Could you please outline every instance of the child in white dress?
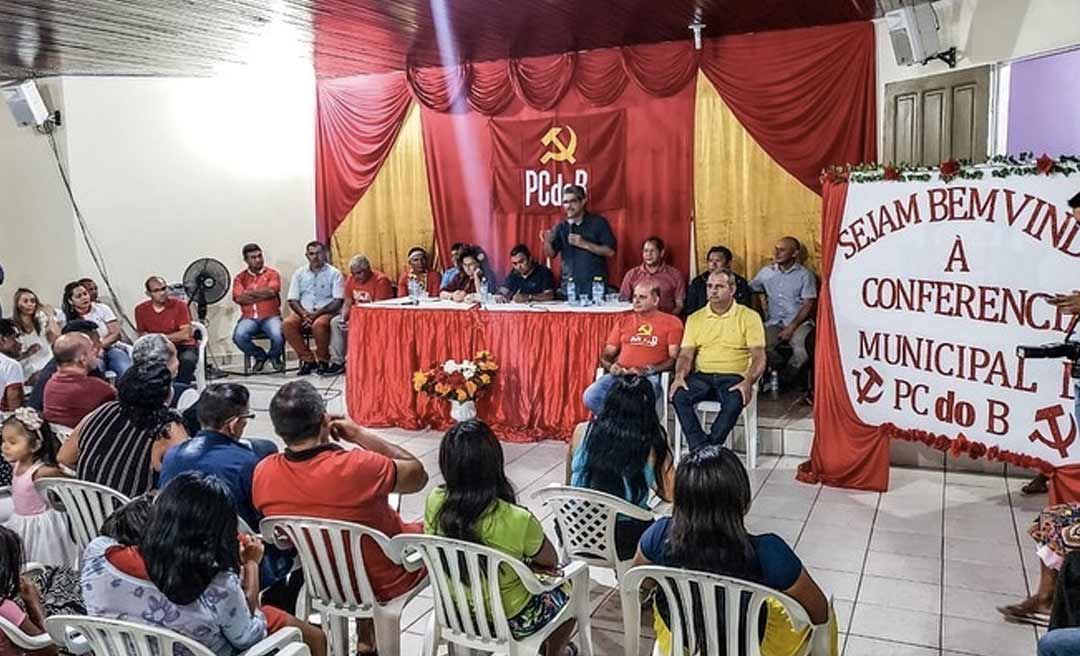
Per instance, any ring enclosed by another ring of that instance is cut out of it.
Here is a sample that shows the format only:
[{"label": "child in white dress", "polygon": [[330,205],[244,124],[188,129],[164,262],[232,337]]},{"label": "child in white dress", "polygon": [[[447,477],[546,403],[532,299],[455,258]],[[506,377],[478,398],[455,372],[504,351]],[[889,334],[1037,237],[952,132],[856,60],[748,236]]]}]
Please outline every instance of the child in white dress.
[{"label": "child in white dress", "polygon": [[70,537],[66,517],[50,507],[46,499],[35,490],[34,481],[42,477],[65,476],[56,464],[57,441],[47,424],[33,408],[22,407],[5,416],[2,426],[2,455],[13,467],[11,490],[14,512],[4,524],[20,536],[25,548],[26,560],[52,566],[70,566],[76,562],[77,550]]}]

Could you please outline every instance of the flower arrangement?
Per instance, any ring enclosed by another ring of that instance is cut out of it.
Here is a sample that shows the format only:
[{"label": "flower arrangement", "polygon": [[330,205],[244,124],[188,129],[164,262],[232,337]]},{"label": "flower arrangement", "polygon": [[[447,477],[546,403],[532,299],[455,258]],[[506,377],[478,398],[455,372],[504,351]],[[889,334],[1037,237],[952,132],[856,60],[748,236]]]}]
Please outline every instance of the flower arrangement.
[{"label": "flower arrangement", "polygon": [[452,359],[430,369],[414,372],[412,380],[414,390],[436,398],[441,398],[458,404],[476,400],[492,385],[499,367],[489,351],[478,351],[472,360],[456,361]]}]

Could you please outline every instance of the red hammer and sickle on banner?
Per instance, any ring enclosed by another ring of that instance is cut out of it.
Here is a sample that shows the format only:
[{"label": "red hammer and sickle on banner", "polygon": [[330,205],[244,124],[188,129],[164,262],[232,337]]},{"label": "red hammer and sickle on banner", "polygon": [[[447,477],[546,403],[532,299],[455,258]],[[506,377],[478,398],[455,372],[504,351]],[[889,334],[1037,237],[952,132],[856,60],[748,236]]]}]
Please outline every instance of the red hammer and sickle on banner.
[{"label": "red hammer and sickle on banner", "polygon": [[1077,433],[1076,424],[1068,417],[1069,429],[1068,435],[1063,438],[1058,418],[1066,414],[1059,405],[1055,405],[1036,410],[1035,421],[1047,421],[1052,437],[1050,440],[1042,435],[1038,429],[1034,430],[1028,437],[1031,442],[1038,441],[1057,451],[1063,459],[1068,457],[1068,449],[1075,440]]},{"label": "red hammer and sickle on banner", "polygon": [[[883,385],[884,381],[878,372],[871,366],[865,366],[863,371],[853,370],[852,372],[856,379],[857,397],[857,403],[875,403],[883,396],[883,391],[879,391],[874,396],[870,393]],[[866,383],[862,385],[862,373],[866,374]]]}]

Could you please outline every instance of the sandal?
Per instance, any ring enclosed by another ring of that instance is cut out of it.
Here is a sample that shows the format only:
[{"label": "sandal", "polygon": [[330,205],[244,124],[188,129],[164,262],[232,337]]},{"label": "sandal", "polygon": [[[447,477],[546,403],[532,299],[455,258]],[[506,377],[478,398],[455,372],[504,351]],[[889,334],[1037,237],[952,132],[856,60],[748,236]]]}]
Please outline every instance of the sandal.
[{"label": "sandal", "polygon": [[1049,625],[1050,613],[1040,608],[1037,601],[1031,597],[1022,602],[1008,606],[998,607],[997,609],[1004,617],[1009,622],[1046,627]]},{"label": "sandal", "polygon": [[1048,480],[1046,476],[1039,474],[1029,482],[1021,488],[1021,493],[1025,495],[1031,495],[1044,494],[1048,493]]}]

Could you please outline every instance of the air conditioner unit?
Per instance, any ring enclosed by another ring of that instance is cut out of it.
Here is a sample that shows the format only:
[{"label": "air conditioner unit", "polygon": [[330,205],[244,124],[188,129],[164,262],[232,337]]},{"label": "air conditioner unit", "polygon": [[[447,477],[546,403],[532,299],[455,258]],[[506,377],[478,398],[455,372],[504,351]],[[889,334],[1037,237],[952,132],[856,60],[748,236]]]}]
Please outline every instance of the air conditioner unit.
[{"label": "air conditioner unit", "polygon": [[923,63],[941,52],[941,43],[938,31],[938,20],[930,3],[900,8],[886,13],[885,18],[892,43],[896,64],[903,66],[909,66],[918,63]]},{"label": "air conditioner unit", "polygon": [[16,122],[20,127],[31,126],[42,126],[50,118],[50,114],[34,80],[27,80],[22,82],[0,87],[0,91]]}]

